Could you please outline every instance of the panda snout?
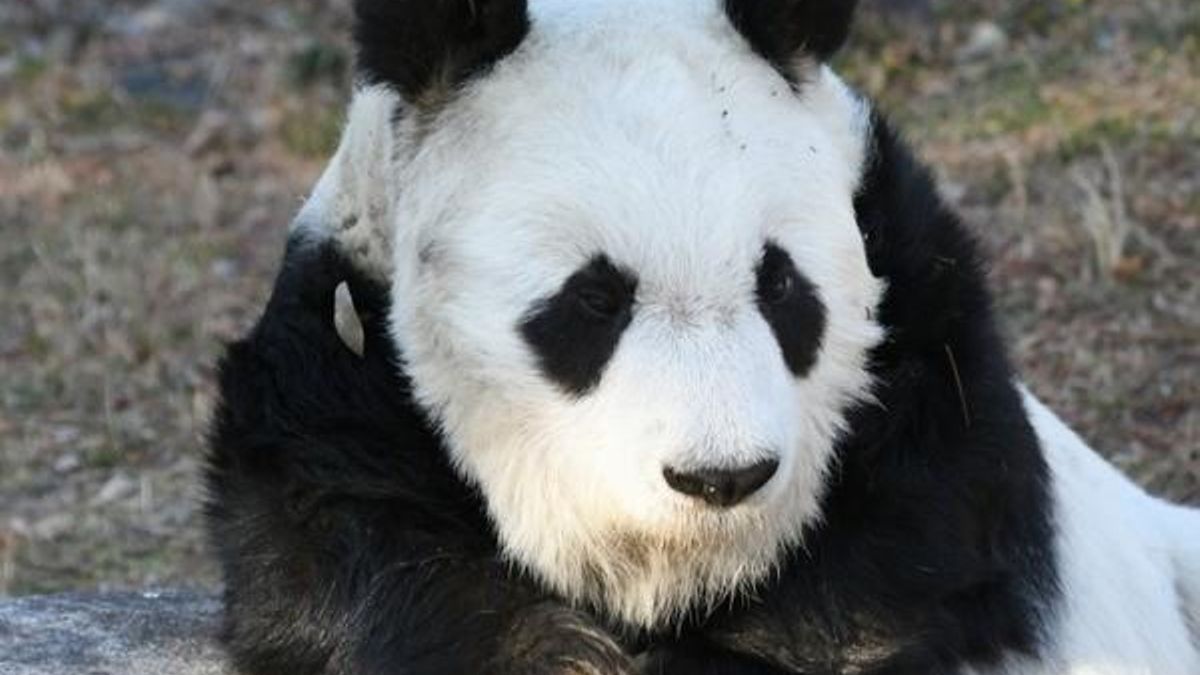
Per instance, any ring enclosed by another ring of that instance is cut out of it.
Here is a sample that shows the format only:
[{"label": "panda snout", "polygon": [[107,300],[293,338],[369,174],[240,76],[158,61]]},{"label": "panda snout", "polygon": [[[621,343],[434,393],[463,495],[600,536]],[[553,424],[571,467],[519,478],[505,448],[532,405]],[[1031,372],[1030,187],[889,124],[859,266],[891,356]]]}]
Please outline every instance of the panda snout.
[{"label": "panda snout", "polygon": [[779,461],[775,459],[766,459],[741,468],[722,468],[678,470],[668,466],[662,471],[666,482],[675,491],[688,496],[697,498],[712,506],[723,508],[727,508],[737,505],[764,486],[775,474],[779,466]]}]

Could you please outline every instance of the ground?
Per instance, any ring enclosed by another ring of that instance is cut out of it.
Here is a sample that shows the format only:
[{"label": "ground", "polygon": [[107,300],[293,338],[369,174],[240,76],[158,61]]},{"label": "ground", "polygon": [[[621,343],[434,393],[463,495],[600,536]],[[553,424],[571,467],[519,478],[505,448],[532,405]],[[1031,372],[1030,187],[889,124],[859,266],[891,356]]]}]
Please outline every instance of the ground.
[{"label": "ground", "polygon": [[[0,596],[83,588],[110,589],[162,584],[213,585],[217,579],[201,533],[197,471],[212,403],[214,366],[223,344],[247,330],[266,297],[288,224],[335,142],[350,81],[347,0],[12,0],[0,4],[0,242],[0,402]],[[1032,387],[1098,448],[1155,493],[1200,505],[1200,4],[1190,0],[873,0],[840,66],[849,80],[879,100],[941,176],[945,192],[980,233],[995,261],[993,280],[1016,357]]]}]

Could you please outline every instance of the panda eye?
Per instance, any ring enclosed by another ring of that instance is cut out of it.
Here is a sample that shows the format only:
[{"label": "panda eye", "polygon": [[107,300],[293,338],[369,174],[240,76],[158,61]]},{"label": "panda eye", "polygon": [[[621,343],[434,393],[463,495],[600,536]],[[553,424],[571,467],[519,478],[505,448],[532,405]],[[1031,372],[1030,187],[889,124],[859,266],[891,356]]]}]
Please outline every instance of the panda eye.
[{"label": "panda eye", "polygon": [[585,316],[605,322],[614,322],[627,315],[633,300],[636,285],[631,276],[617,267],[605,257],[599,257],[578,271],[567,281],[565,290]]},{"label": "panda eye", "polygon": [[772,305],[782,304],[788,300],[794,288],[794,279],[787,269],[778,269],[771,272],[763,281],[759,288],[759,294],[762,301]]},{"label": "panda eye", "polygon": [[616,289],[599,284],[589,284],[575,290],[575,294],[580,306],[589,314],[597,318],[605,320],[612,320],[618,317],[625,308],[626,300],[620,292]]},{"label": "panda eye", "polygon": [[794,292],[796,283],[795,270],[786,254],[774,246],[769,246],[765,252],[757,273],[757,293],[759,301],[767,305],[779,305],[787,302]]}]

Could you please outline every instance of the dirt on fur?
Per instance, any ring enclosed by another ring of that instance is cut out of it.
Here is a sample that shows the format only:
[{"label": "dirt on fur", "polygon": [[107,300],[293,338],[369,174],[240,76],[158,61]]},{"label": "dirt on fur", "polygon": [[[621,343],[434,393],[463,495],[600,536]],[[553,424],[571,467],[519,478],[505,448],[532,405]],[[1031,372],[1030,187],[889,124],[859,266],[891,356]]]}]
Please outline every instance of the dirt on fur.
[{"label": "dirt on fur", "polygon": [[[201,528],[198,472],[213,395],[214,366],[224,344],[247,330],[265,301],[289,222],[335,144],[351,82],[348,2],[230,0],[20,0],[0,4],[0,284],[0,501],[0,597],[71,589],[216,584]],[[977,230],[995,259],[993,280],[1016,357],[1032,388],[1100,450],[1156,494],[1200,504],[1200,70],[1200,4],[1186,0],[1118,1],[868,1],[851,46],[838,60],[846,78],[878,100],[940,174],[944,191]]]}]

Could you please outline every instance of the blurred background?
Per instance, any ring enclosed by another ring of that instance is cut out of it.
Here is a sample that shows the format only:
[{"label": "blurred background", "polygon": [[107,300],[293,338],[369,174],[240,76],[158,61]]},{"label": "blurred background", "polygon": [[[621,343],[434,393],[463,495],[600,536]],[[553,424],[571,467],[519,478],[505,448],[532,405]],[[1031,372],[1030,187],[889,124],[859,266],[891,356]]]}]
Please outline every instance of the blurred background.
[{"label": "blurred background", "polygon": [[[214,366],[223,344],[247,330],[264,302],[279,259],[287,225],[336,143],[352,74],[347,0],[5,0],[0,3],[0,511],[0,597],[71,589],[216,584],[200,523],[198,470],[212,401]],[[994,258],[993,280],[1015,353],[1031,386],[1100,450],[1155,493],[1200,504],[1200,3],[1190,0],[866,0],[861,23],[839,66],[849,80],[879,100],[942,178],[944,192],[981,234]]]}]

